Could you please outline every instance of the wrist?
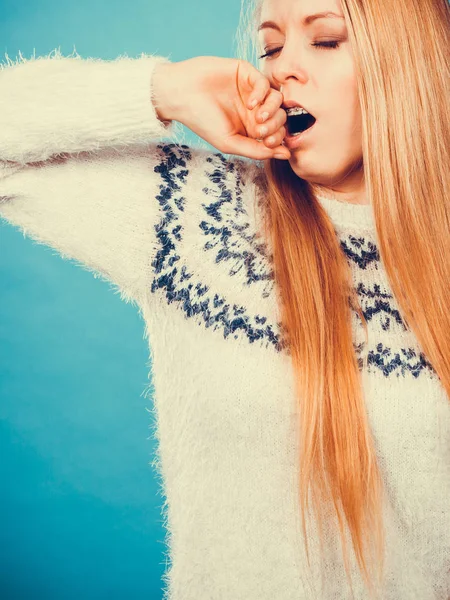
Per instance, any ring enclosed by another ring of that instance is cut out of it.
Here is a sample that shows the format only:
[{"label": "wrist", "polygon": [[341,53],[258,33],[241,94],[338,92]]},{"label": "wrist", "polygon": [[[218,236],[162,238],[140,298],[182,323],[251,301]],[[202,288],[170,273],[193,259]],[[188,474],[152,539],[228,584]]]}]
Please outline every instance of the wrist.
[{"label": "wrist", "polygon": [[177,79],[175,73],[176,63],[160,62],[154,68],[152,79],[152,88],[151,99],[159,120],[164,121],[169,121],[176,120],[177,108],[176,97],[177,99],[176,84]]}]

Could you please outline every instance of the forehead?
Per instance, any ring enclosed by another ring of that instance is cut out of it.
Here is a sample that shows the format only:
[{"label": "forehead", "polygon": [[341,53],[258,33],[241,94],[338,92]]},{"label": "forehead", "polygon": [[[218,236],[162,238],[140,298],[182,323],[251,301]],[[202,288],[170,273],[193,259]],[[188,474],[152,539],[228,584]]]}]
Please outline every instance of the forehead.
[{"label": "forehead", "polygon": [[340,0],[262,0],[261,5],[260,22],[268,19],[275,20],[290,19],[293,17],[301,19],[303,16],[321,12],[325,12],[330,11],[342,15],[341,3]]}]

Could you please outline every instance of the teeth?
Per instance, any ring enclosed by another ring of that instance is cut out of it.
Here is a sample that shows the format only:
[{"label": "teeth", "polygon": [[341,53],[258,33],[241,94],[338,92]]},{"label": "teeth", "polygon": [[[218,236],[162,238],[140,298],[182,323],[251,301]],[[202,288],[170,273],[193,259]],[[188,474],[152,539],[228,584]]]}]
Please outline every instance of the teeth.
[{"label": "teeth", "polygon": [[291,116],[292,115],[307,114],[311,114],[303,108],[301,107],[293,107],[286,109],[286,111],[287,115]]}]

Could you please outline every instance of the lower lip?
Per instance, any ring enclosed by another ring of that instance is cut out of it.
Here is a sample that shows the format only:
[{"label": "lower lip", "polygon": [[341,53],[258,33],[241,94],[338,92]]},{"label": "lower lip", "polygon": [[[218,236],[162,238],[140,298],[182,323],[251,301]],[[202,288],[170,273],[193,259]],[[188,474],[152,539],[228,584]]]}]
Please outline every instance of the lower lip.
[{"label": "lower lip", "polygon": [[293,150],[297,148],[310,138],[312,131],[314,130],[317,123],[317,119],[311,127],[300,134],[295,136],[291,135],[287,135],[284,139],[284,144],[289,150]]}]

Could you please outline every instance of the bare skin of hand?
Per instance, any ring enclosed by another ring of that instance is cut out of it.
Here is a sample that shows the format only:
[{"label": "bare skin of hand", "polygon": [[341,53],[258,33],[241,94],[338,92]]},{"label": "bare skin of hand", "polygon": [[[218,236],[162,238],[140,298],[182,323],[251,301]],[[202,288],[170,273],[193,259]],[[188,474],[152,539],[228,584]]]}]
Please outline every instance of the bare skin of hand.
[{"label": "bare skin of hand", "polygon": [[[179,121],[222,153],[238,155],[258,160],[271,158],[290,159],[290,150],[281,144],[286,134],[287,114],[281,107],[283,96],[281,92],[272,88],[268,79],[248,61],[210,56],[202,56],[175,63],[163,63],[156,66],[153,80],[154,86],[154,102],[161,118]],[[251,105],[252,100],[256,101],[255,107]],[[262,117],[266,113],[265,121]]]}]

